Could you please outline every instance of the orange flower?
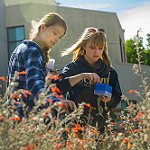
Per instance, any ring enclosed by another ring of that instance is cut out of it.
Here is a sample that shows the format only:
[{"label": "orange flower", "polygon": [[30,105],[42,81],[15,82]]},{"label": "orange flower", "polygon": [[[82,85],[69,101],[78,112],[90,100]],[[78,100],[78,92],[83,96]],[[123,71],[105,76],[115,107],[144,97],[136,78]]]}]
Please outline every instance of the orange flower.
[{"label": "orange flower", "polygon": [[3,121],[4,119],[2,114],[0,117],[0,121]]},{"label": "orange flower", "polygon": [[48,132],[52,133],[52,130],[48,130]]},{"label": "orange flower", "polygon": [[55,96],[61,99],[63,99],[63,95],[55,94]]},{"label": "orange flower", "polygon": [[62,146],[61,142],[60,144],[58,144],[54,143],[54,145],[58,148]]},{"label": "orange flower", "polygon": [[117,125],[117,123],[112,123],[112,125]]},{"label": "orange flower", "polygon": [[57,90],[57,88],[55,87],[51,87],[52,94],[53,92],[54,94]]},{"label": "orange flower", "polygon": [[10,117],[8,120],[12,121],[11,120],[19,121],[20,119],[20,117],[16,116],[12,116],[14,117]]},{"label": "orange flower", "polygon": [[33,95],[28,91],[30,90],[21,90],[21,93],[24,93],[31,96]]},{"label": "orange flower", "polygon": [[62,99],[63,99],[63,95],[59,95],[59,98]]},{"label": "orange flower", "polygon": [[127,93],[134,93],[135,91],[136,90],[131,90]]},{"label": "orange flower", "polygon": [[74,133],[73,136],[75,138],[77,138],[77,134]]},{"label": "orange flower", "polygon": [[143,112],[141,113],[136,115],[139,117],[145,114],[145,112]]},{"label": "orange flower", "polygon": [[54,77],[53,75],[51,79],[60,79],[61,77],[57,75],[54,75]]},{"label": "orange flower", "polygon": [[85,106],[90,107],[92,106],[88,103],[86,104],[85,105]]},{"label": "orange flower", "polygon": [[57,120],[54,120],[55,124],[56,126],[57,124]]},{"label": "orange flower", "polygon": [[0,80],[4,81],[8,81],[4,78],[6,77],[0,77]]},{"label": "orange flower", "polygon": [[34,116],[33,118],[32,116],[30,120],[34,120]]},{"label": "orange flower", "polygon": [[90,140],[88,141],[93,142],[93,139],[91,138],[88,139]]},{"label": "orange flower", "polygon": [[136,120],[140,118],[139,117],[136,117],[132,118],[132,120]]},{"label": "orange flower", "polygon": [[62,103],[58,103],[59,106],[64,106],[64,104]]},{"label": "orange flower", "polygon": [[9,132],[14,132],[14,130],[10,129]]},{"label": "orange flower", "polygon": [[93,107],[95,108],[91,108],[94,110],[96,110],[96,107]]},{"label": "orange flower", "polygon": [[91,132],[95,133],[96,134],[97,134],[97,130],[91,130]]},{"label": "orange flower", "polygon": [[17,95],[13,94],[12,97],[15,98],[20,98],[20,95]]},{"label": "orange flower", "polygon": [[23,147],[24,150],[28,150],[37,149],[37,146],[33,146],[27,145],[29,146]]},{"label": "orange flower", "polygon": [[22,75],[24,74],[27,74],[27,72],[23,71],[21,72],[18,73]]},{"label": "orange flower", "polygon": [[134,146],[132,145],[134,144],[129,143],[128,147],[129,145],[129,149]]},{"label": "orange flower", "polygon": [[134,133],[141,131],[141,129],[137,129],[133,131],[135,132]]},{"label": "orange flower", "polygon": [[18,121],[20,120],[20,117],[15,117],[15,120]]},{"label": "orange flower", "polygon": [[52,111],[53,110],[49,109],[49,112],[52,113]]},{"label": "orange flower", "polygon": [[39,137],[43,137],[43,135],[39,135]]},{"label": "orange flower", "polygon": [[119,127],[122,127],[123,125],[124,124],[120,124]]},{"label": "orange flower", "polygon": [[48,114],[44,114],[43,117],[49,117],[49,115]]},{"label": "orange flower", "polygon": [[57,92],[59,93],[63,93],[60,91],[61,90],[57,88]]},{"label": "orange flower", "polygon": [[143,124],[143,121],[140,122],[136,124]]},{"label": "orange flower", "polygon": [[53,103],[53,99],[47,99],[48,102]]},{"label": "orange flower", "polygon": [[71,143],[69,141],[65,144],[67,145],[71,145]]},{"label": "orange flower", "polygon": [[126,108],[131,108],[135,107],[135,105],[131,105]]},{"label": "orange flower", "polygon": [[25,93],[24,98],[27,99],[27,94],[26,95]]},{"label": "orange flower", "polygon": [[125,138],[123,141],[123,143],[129,142],[131,140],[129,138]]},{"label": "orange flower", "polygon": [[69,146],[70,149],[74,149],[74,147],[73,146]]}]

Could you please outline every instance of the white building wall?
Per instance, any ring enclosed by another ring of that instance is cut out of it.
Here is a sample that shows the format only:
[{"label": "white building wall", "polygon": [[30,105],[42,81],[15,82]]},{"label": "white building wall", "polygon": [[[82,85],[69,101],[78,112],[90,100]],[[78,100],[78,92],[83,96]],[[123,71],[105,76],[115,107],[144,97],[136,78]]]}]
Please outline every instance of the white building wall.
[{"label": "white building wall", "polygon": [[[6,30],[5,17],[5,5],[4,0],[0,0],[0,77],[4,76],[5,78],[7,74],[8,61],[8,57],[7,44]],[[4,82],[0,80],[0,84],[4,86],[5,88],[5,82]],[[0,86],[0,94],[4,93],[3,92],[3,90]]]}]

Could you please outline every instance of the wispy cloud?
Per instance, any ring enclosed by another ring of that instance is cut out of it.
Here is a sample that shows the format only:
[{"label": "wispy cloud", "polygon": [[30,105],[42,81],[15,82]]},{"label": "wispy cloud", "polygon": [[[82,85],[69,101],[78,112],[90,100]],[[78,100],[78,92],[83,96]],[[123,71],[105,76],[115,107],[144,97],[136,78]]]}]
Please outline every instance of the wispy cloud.
[{"label": "wispy cloud", "polygon": [[137,30],[141,28],[142,28],[142,31],[140,35],[144,38],[144,44],[146,41],[146,34],[149,33],[150,33],[150,18],[149,20],[150,16],[150,2],[148,3],[147,4],[140,7],[135,8],[121,13],[119,16],[120,21],[123,29],[125,29],[125,38],[126,40],[131,38],[135,35],[136,35]]},{"label": "wispy cloud", "polygon": [[73,5],[69,5],[69,7],[81,8],[86,9],[91,9],[94,10],[107,8],[112,6],[109,4],[96,4],[92,3],[88,3],[86,4],[81,4]]}]

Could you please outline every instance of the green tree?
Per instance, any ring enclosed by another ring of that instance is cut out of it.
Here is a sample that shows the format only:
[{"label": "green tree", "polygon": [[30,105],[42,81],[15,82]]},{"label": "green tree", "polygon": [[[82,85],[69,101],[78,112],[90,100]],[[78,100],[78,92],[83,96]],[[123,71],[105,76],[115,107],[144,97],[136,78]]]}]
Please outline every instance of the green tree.
[{"label": "green tree", "polygon": [[[137,59],[137,55],[135,47],[137,46],[135,46],[136,44],[136,38],[138,37],[134,36],[133,40],[132,38],[128,40],[126,40],[125,47],[126,45],[127,58],[127,62],[130,63],[138,63],[136,59]],[[150,48],[149,50],[150,46],[150,34],[147,34],[147,39],[148,43],[147,46],[147,50],[143,45],[143,39],[141,36],[139,39],[139,45],[137,45],[141,48],[139,50],[141,53],[142,59],[141,57],[142,64],[146,65],[150,65]]]},{"label": "green tree", "polygon": [[150,50],[150,33],[149,33],[145,36],[147,36],[147,40],[148,44],[147,45],[147,49]]}]

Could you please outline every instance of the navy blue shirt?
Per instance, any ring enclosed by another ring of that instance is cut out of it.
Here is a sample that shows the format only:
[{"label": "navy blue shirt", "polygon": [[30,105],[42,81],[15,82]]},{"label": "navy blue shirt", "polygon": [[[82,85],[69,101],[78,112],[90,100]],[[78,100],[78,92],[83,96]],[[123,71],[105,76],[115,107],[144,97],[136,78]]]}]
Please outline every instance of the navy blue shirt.
[{"label": "navy blue shirt", "polygon": [[[114,108],[116,107],[121,100],[122,93],[121,90],[119,83],[118,76],[116,71],[115,68],[111,67],[110,70],[107,71],[107,67],[106,66],[101,59],[97,62],[97,66],[98,67],[94,68],[84,59],[84,56],[80,56],[76,61],[72,62],[65,66],[61,74],[59,75],[62,76],[64,78],[68,77],[81,73],[95,73],[99,75],[100,79],[100,83],[105,83],[111,86],[112,88],[112,94],[110,102],[106,103],[106,104],[109,109]],[[98,105],[97,100],[98,96],[94,94],[95,85],[91,80],[90,82],[87,78],[83,79],[69,90],[67,93],[67,99],[73,100],[76,104],[77,105],[82,102],[90,103],[92,107],[94,107],[97,109],[93,109],[91,112],[91,114],[94,119],[92,123],[92,125],[95,125],[98,120],[99,123],[99,128],[103,128],[105,123],[106,113],[105,109],[104,108],[105,106],[103,102],[101,100],[100,105],[102,106],[103,110],[103,117],[98,115],[97,116],[98,110]],[[89,109],[88,109],[85,107],[83,116],[89,114]]]},{"label": "navy blue shirt", "polygon": [[[83,56],[82,56],[79,58],[74,62],[72,62],[65,66],[63,72],[59,75],[65,78],[66,77],[67,77],[81,73],[88,73],[86,72],[92,73],[96,73],[99,75],[100,79],[100,83],[105,83],[111,86],[112,88],[112,96],[111,101],[107,103],[107,106],[110,108],[115,108],[120,101],[121,99],[122,94],[121,89],[119,83],[118,76],[116,71],[115,68],[111,67],[109,72],[106,70],[106,66],[101,59],[100,61],[99,59],[98,66],[95,68],[94,68],[85,60]],[[90,103],[94,105],[95,108],[96,104],[95,102],[98,96],[94,95],[94,92],[95,84],[87,79],[83,79],[73,87],[71,88],[67,94],[67,99],[69,99],[74,100],[76,104],[80,103],[84,101]]]}]

